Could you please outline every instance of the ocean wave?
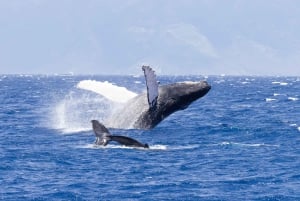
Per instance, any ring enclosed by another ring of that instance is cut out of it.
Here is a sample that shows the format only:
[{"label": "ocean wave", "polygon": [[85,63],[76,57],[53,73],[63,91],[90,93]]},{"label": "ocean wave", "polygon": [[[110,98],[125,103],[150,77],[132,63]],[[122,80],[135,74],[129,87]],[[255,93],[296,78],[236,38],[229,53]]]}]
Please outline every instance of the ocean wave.
[{"label": "ocean wave", "polygon": [[101,146],[93,144],[87,144],[83,145],[77,146],[77,148],[92,149],[133,149],[150,150],[167,150],[169,149],[167,145],[153,144],[155,145],[149,145],[149,149],[143,148],[134,147],[130,147],[122,145],[108,144],[110,145],[105,146]]},{"label": "ocean wave", "polygon": [[267,102],[276,101],[278,99],[270,98],[266,98],[265,101]]},{"label": "ocean wave", "polygon": [[285,86],[289,84],[286,82],[273,81],[272,84],[277,84],[283,86]]},{"label": "ocean wave", "polygon": [[231,146],[231,145],[235,146],[250,147],[279,147],[279,145],[274,145],[262,143],[253,143],[253,144],[233,142],[232,142],[225,141],[220,143],[217,145],[226,146]]},{"label": "ocean wave", "polygon": [[300,99],[296,97],[288,97],[288,100],[293,101],[298,101]]},{"label": "ocean wave", "polygon": [[287,96],[285,94],[275,93],[272,95],[276,97],[277,96]]},{"label": "ocean wave", "polygon": [[[156,144],[152,145],[149,145],[149,150],[182,150],[193,149],[197,148],[201,145],[196,144],[190,145],[183,145],[175,146],[169,145]],[[148,149],[143,148],[131,147],[126,146],[122,145],[114,144],[109,144],[106,146],[101,146],[93,144],[87,144],[83,145],[77,146],[78,148],[95,149],[137,149],[148,150]]]}]

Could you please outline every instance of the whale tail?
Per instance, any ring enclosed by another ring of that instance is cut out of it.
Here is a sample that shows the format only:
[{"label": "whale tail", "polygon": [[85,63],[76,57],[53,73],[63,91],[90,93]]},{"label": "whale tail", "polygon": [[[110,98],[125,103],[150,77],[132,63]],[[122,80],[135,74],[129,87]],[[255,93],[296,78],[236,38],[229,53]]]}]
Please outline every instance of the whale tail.
[{"label": "whale tail", "polygon": [[124,136],[111,135],[107,128],[97,120],[93,120],[91,121],[93,128],[93,130],[95,134],[96,138],[95,144],[97,145],[101,145],[106,146],[110,141],[114,141],[119,143],[120,144],[131,147],[136,147],[149,148],[149,145],[147,144],[143,144],[136,140],[128,137]]}]

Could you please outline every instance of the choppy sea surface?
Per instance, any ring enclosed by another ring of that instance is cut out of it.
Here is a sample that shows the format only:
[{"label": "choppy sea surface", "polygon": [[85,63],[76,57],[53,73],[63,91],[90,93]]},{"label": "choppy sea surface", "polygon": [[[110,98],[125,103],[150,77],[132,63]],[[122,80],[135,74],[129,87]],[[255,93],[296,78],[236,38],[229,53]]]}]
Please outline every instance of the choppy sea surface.
[{"label": "choppy sea surface", "polygon": [[195,81],[205,79],[211,84],[212,89],[206,96],[196,101],[185,110],[174,113],[152,130],[118,129],[111,129],[112,133],[131,137],[150,145],[150,150],[128,148],[115,144],[111,144],[104,148],[93,146],[95,138],[91,128],[90,119],[97,119],[108,122],[106,114],[117,107],[98,94],[77,88],[78,83],[83,80],[107,81],[139,93],[145,90],[144,77],[128,76],[60,76],[32,75],[0,75],[0,200],[212,200],[300,200],[300,77],[245,77],[213,76],[159,77],[161,84],[165,84],[180,81]]}]

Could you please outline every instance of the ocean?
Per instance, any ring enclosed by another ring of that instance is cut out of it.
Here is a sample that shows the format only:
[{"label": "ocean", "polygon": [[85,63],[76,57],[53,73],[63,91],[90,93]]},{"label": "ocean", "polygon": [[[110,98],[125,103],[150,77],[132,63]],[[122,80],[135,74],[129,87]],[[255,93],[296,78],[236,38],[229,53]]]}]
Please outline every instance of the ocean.
[{"label": "ocean", "polygon": [[[111,133],[131,137],[150,145],[150,149],[127,148],[113,143],[103,148],[94,145],[95,137],[92,130],[90,120],[97,119],[107,125],[113,125],[109,115],[124,103],[125,95],[118,98],[121,102],[114,102],[94,92],[78,87],[83,81],[104,82],[123,87],[138,94],[146,90],[143,76],[100,76],[88,75],[84,76],[66,75],[0,75],[0,200],[155,200],[300,200],[300,77],[202,76],[158,76],[161,85],[179,81],[196,81],[206,79],[212,87],[209,93],[192,104],[186,109],[172,114],[152,130],[122,129],[110,128]],[[92,82],[87,87],[93,88]]]}]

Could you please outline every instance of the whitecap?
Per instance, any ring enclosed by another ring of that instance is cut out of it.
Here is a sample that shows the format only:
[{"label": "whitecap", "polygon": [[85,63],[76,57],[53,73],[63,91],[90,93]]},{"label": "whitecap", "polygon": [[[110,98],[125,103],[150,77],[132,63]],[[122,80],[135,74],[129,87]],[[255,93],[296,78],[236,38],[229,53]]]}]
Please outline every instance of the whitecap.
[{"label": "whitecap", "polygon": [[285,82],[283,82],[273,81],[272,84],[278,84],[282,86],[285,86],[289,84]]},{"label": "whitecap", "polygon": [[220,145],[230,145],[232,143],[228,142],[221,142]]},{"label": "whitecap", "polygon": [[288,97],[288,100],[294,101],[298,101],[299,99],[300,98],[292,97]]},{"label": "whitecap", "polygon": [[274,145],[262,143],[255,143],[251,144],[245,143],[229,142],[228,142],[224,141],[226,142],[221,142],[219,145],[225,146],[230,145],[236,146],[249,147],[279,147],[279,145]]},{"label": "whitecap", "polygon": [[152,150],[167,150],[168,148],[168,146],[166,145],[149,145],[149,149]]},{"label": "whitecap", "polygon": [[300,127],[298,127],[298,131],[300,132]]},{"label": "whitecap", "polygon": [[193,144],[195,145],[185,145],[175,146],[169,147],[169,149],[174,150],[179,150],[194,149],[199,147],[199,145],[197,144]]},{"label": "whitecap", "polygon": [[218,80],[214,81],[214,83],[220,84],[225,82],[225,80]]},{"label": "whitecap", "polygon": [[266,98],[266,100],[265,98],[266,102],[276,101],[276,99],[270,98]]}]

